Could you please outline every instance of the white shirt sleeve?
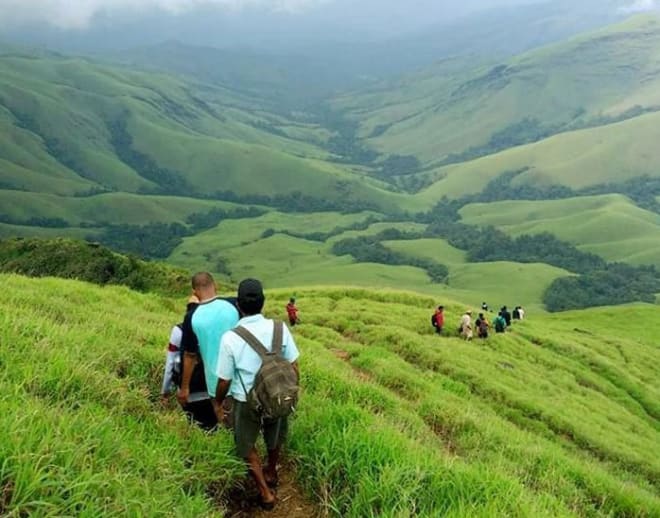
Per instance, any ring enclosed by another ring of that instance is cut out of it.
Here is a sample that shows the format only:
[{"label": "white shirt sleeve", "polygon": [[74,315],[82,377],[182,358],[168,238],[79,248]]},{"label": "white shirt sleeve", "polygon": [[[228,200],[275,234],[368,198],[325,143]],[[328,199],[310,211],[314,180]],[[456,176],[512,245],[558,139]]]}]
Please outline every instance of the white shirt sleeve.
[{"label": "white shirt sleeve", "polygon": [[[161,390],[161,394],[169,394],[172,389],[172,381],[174,364],[178,354],[179,353],[170,351],[170,347],[168,345],[168,350],[166,358],[163,380]],[[174,326],[171,331],[169,345],[175,346],[178,350],[180,348],[182,336],[182,331],[178,326]]]},{"label": "white shirt sleeve", "polygon": [[227,381],[232,381],[235,369],[235,361],[232,349],[232,338],[237,335],[230,331],[224,334],[220,343],[220,352],[215,370],[216,376],[220,379]]},{"label": "white shirt sleeve", "polygon": [[182,340],[182,336],[183,332],[181,328],[178,325],[173,327],[170,336],[169,344],[173,345],[178,349],[180,349],[181,344]]},{"label": "white shirt sleeve", "polygon": [[283,324],[283,339],[282,354],[283,358],[292,363],[298,360],[300,354],[293,337],[291,333],[286,324]]}]

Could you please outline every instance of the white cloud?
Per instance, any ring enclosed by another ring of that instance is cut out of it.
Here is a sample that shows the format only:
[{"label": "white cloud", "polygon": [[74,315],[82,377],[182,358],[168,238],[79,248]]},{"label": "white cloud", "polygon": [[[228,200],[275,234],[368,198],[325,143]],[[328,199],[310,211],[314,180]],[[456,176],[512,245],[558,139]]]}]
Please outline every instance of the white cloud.
[{"label": "white cloud", "polygon": [[636,0],[630,5],[621,8],[621,11],[625,13],[632,13],[647,12],[660,9],[660,3],[656,0]]},{"label": "white cloud", "polygon": [[61,28],[85,28],[96,14],[103,12],[121,11],[131,13],[138,13],[158,9],[174,13],[178,13],[205,5],[214,5],[224,7],[228,9],[238,9],[255,6],[277,11],[297,12],[318,4],[325,3],[331,0],[0,0],[0,25],[6,26],[28,22],[45,22]]}]

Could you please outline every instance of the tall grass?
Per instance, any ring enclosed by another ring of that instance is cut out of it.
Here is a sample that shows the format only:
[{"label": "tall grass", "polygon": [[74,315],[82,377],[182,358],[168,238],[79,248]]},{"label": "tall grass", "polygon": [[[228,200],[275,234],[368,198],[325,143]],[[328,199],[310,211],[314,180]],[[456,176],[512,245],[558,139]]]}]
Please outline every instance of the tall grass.
[{"label": "tall grass", "polygon": [[[660,516],[658,396],[660,389],[655,372],[659,354],[654,332],[631,338],[622,326],[603,327],[609,310],[593,310],[556,317],[532,317],[506,335],[468,344],[452,336],[435,337],[427,318],[435,299],[397,292],[325,288],[296,291],[303,324],[293,330],[300,346],[303,395],[300,408],[292,424],[289,451],[297,481],[320,509],[337,516]],[[0,302],[0,404],[4,439],[0,444],[0,513],[15,516],[223,516],[228,490],[244,470],[232,456],[232,439],[225,431],[210,437],[187,425],[178,411],[162,411],[156,403],[165,343],[170,325],[177,321],[184,301],[135,293],[120,287],[101,288],[72,281],[1,276],[5,295]],[[289,290],[268,292],[267,315],[283,317]],[[616,310],[651,324],[659,319],[652,307],[635,306]],[[449,334],[464,307],[446,302]]]}]

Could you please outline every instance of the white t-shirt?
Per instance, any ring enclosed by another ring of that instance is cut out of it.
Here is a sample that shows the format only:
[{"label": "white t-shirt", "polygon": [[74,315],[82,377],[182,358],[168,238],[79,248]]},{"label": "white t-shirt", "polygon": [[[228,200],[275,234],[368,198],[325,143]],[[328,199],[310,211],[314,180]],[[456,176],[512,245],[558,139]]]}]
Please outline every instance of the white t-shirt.
[{"label": "white t-shirt", "polygon": [[[230,393],[235,400],[245,402],[247,393],[252,388],[256,374],[260,368],[262,363],[259,356],[242,338],[232,331],[227,331],[221,339],[220,354],[216,370],[218,378],[231,381]],[[241,319],[238,324],[252,333],[264,346],[267,350],[271,351],[274,326],[273,320],[267,319],[260,314]],[[299,356],[299,352],[294,340],[287,326],[283,324],[282,357],[291,363],[295,362]]]}]

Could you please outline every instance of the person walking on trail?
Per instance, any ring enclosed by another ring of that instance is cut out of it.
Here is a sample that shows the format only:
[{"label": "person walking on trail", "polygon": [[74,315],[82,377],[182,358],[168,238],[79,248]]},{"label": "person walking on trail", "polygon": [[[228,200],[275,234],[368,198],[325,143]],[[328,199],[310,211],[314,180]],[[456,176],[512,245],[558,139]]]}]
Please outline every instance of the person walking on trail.
[{"label": "person walking on trail", "polygon": [[[183,365],[181,379],[181,386],[177,393],[177,398],[182,407],[190,402],[191,392],[191,380],[196,367],[201,364],[207,393],[213,405],[218,381],[216,372],[221,338],[226,332],[235,327],[239,319],[238,309],[228,300],[220,299],[217,295],[215,281],[209,272],[199,272],[192,277],[192,286],[194,295],[200,300],[199,304],[187,313],[183,323],[181,348]],[[216,413],[220,419],[224,418],[224,412],[221,408],[215,407]]]},{"label": "person walking on trail", "polygon": [[[201,362],[195,368],[191,377],[190,386],[190,394],[186,403],[181,406],[189,422],[196,424],[205,431],[214,431],[218,424],[217,416],[207,389]],[[173,327],[170,336],[161,391],[161,404],[167,405],[169,398],[175,387],[180,387],[182,366],[181,351],[181,345],[183,333],[183,322]],[[200,301],[193,294],[188,301],[187,308],[187,313],[196,308]]]},{"label": "person walking on trail", "polygon": [[482,339],[488,338],[489,334],[490,324],[488,320],[483,313],[479,313],[479,317],[475,323],[476,328],[478,332],[478,337]]},{"label": "person walking on trail", "polygon": [[500,312],[494,321],[494,326],[496,333],[504,333],[507,327],[505,318],[503,317],[502,312]]},{"label": "person walking on trail", "polygon": [[521,306],[519,306],[518,309],[519,314],[519,318],[521,321],[524,320],[525,315],[525,311],[523,307]]},{"label": "person walking on trail", "polygon": [[516,306],[513,311],[512,314],[512,319],[515,320],[520,320],[520,317],[519,306]]},{"label": "person walking on trail", "polygon": [[488,304],[484,301],[485,302],[482,302],[481,308],[484,313],[489,312],[489,308]]},{"label": "person walking on trail", "polygon": [[462,337],[467,341],[471,341],[473,337],[472,320],[471,322],[472,311],[468,309],[462,317],[459,330]]},{"label": "person walking on trail", "polygon": [[507,328],[511,326],[512,319],[512,315],[511,314],[508,310],[506,306],[501,307],[501,315],[505,320]]},{"label": "person walking on trail", "polygon": [[433,327],[435,328],[435,332],[440,335],[442,332],[444,324],[444,306],[438,306],[431,318],[431,322]]},{"label": "person walking on trail", "polygon": [[[221,343],[221,352],[217,367],[218,382],[216,401],[220,406],[230,392],[235,401],[234,414],[234,437],[237,455],[245,461],[260,493],[262,508],[271,510],[275,505],[276,497],[272,489],[277,486],[278,480],[277,466],[281,450],[288,433],[288,414],[294,409],[290,407],[276,414],[281,417],[266,417],[277,413],[269,405],[283,404],[289,399],[294,406],[297,400],[299,371],[298,364],[299,352],[288,328],[282,323],[267,319],[261,314],[265,299],[261,283],[254,279],[245,279],[238,287],[238,304],[242,317],[237,328],[223,336]],[[282,383],[276,387],[280,390],[284,385],[281,378],[286,378],[291,384],[287,386],[294,389],[295,397],[262,397],[273,383]],[[268,458],[265,469],[255,446],[259,433],[263,433]],[[276,373],[269,368],[277,368]]]},{"label": "person walking on trail", "polygon": [[299,324],[298,309],[296,306],[296,298],[290,298],[286,308],[289,324],[292,326]]}]

